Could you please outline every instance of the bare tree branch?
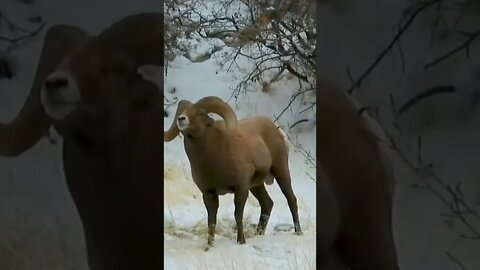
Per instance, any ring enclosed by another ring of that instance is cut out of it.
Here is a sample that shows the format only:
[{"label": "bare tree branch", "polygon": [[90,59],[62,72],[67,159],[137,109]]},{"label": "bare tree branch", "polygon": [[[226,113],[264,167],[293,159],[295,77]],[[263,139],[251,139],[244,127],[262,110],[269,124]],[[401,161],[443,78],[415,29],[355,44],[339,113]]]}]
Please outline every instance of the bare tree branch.
[{"label": "bare tree branch", "polygon": [[403,105],[395,112],[396,116],[397,117],[398,117],[419,102],[429,97],[440,94],[451,93],[456,92],[456,91],[455,87],[451,85],[446,85],[448,86],[442,86],[430,88],[424,91],[419,93],[412,98]]},{"label": "bare tree branch", "polygon": [[33,31],[28,34],[19,37],[13,38],[11,38],[0,36],[0,41],[4,41],[10,43],[16,43],[21,41],[32,37],[36,35],[42,30],[46,23],[47,22],[43,22],[37,29]]},{"label": "bare tree branch", "polygon": [[281,112],[278,116],[276,116],[274,120],[275,122],[279,120],[282,115],[286,112],[297,98],[302,95],[310,91],[314,91],[316,89],[307,89],[302,91],[301,91],[294,94],[291,98],[289,102],[286,106]]},{"label": "bare tree branch", "polygon": [[430,62],[425,65],[425,70],[430,68],[435,65],[445,60],[459,52],[464,49],[465,49],[467,53],[467,57],[468,59],[469,46],[476,38],[480,36],[480,30],[470,34],[469,33],[469,38],[457,47],[453,49],[444,55]]},{"label": "bare tree branch", "polygon": [[467,270],[467,267],[460,262],[454,255],[453,257],[453,254],[448,251],[445,252],[445,253],[450,260],[459,266],[461,270]]},{"label": "bare tree branch", "polygon": [[[307,13],[309,7],[300,4],[311,0],[302,0],[298,1],[286,0],[267,2],[248,0],[229,1],[225,0],[220,1],[207,12],[201,11],[200,5],[197,0],[186,0],[175,4],[171,3],[167,5],[166,13],[172,13],[172,21],[178,22],[177,28],[185,29],[179,33],[196,33],[203,38],[219,38],[228,46],[237,52],[224,55],[221,66],[226,68],[227,72],[233,72],[233,68],[242,66],[237,63],[241,58],[248,58],[255,63],[253,68],[240,82],[238,86],[234,89],[231,97],[237,97],[243,90],[247,93],[249,85],[256,82],[263,78],[265,71],[277,69],[281,71],[288,70],[290,74],[307,83],[307,88],[311,85],[310,78],[314,77],[316,68],[315,55],[315,18]],[[241,7],[247,12],[231,12]],[[168,3],[175,0],[167,0]]]},{"label": "bare tree branch", "polygon": [[420,13],[425,10],[429,7],[444,0],[434,0],[432,1],[425,2],[418,4],[419,6],[413,13],[406,22],[399,30],[387,47],[377,56],[375,60],[362,74],[355,82],[347,91],[350,95],[354,90],[358,89],[363,81],[374,69],[401,38],[401,37],[406,31]]}]

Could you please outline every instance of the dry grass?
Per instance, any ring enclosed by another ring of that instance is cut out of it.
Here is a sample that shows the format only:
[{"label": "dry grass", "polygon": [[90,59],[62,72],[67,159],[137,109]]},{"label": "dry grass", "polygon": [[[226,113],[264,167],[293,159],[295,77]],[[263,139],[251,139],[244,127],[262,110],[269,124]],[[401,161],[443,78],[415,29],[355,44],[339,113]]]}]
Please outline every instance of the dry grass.
[{"label": "dry grass", "polygon": [[[67,252],[62,245],[62,243],[54,231],[47,231],[47,227],[41,230],[31,228],[28,230],[22,230],[21,235],[17,230],[0,227],[0,265],[2,270],[18,270],[45,269],[54,270],[73,269],[73,265],[76,263],[71,254],[65,253]],[[50,238],[50,242],[45,240]]]},{"label": "dry grass", "polygon": [[[206,217],[196,222],[192,225],[186,226],[178,224],[174,219],[164,219],[164,232],[165,234],[179,238],[196,239],[199,237],[206,238],[207,232],[207,221]],[[216,231],[216,235],[222,237],[230,239],[236,239],[237,234],[236,231],[236,224],[234,218],[220,218],[220,216],[217,220]],[[246,238],[250,238],[254,236],[255,231],[256,227],[256,223],[254,222],[253,215],[246,213],[244,217],[244,232]]]},{"label": "dry grass", "polygon": [[[164,163],[164,200],[165,206],[173,206],[186,205],[192,203],[201,204],[203,205],[202,195],[192,179],[190,170],[185,165],[183,166],[178,164]],[[253,196],[249,196],[247,202],[250,205],[256,207],[260,207],[259,203]]]},{"label": "dry grass", "polygon": [[185,167],[180,165],[174,164],[164,164],[164,203],[167,205],[177,205],[186,204],[193,201],[198,200],[201,204],[201,193],[195,185],[191,178],[190,173]]}]

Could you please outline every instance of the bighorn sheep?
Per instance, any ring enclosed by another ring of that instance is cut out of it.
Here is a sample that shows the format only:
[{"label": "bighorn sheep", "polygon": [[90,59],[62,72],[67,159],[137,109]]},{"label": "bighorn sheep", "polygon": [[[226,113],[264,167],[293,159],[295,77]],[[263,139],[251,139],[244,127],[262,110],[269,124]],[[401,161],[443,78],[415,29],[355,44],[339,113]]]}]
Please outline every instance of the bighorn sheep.
[{"label": "bighorn sheep", "polygon": [[68,187],[80,216],[84,231],[89,266],[91,270],[160,269],[163,246],[161,233],[163,184],[160,180],[163,172],[159,168],[159,157],[163,155],[163,144],[158,139],[164,132],[157,124],[163,122],[163,109],[160,105],[160,92],[157,86],[142,79],[136,70],[143,65],[154,65],[163,66],[164,51],[163,32],[163,14],[145,13],[125,17],[96,36],[91,36],[77,27],[65,25],[57,25],[50,28],[46,34],[39,62],[31,90],[18,116],[10,124],[0,124],[0,155],[11,157],[21,154],[35,145],[52,125],[63,138],[63,167]]},{"label": "bighorn sheep", "polygon": [[[302,233],[298,215],[297,200],[292,189],[288,161],[288,147],[284,137],[275,123],[267,117],[250,117],[238,121],[234,112],[228,104],[218,97],[209,96],[201,99],[195,103],[185,100],[179,101],[175,116],[170,128],[164,134],[164,142],[172,141],[180,132],[184,135],[184,147],[191,166],[192,176],[194,181],[202,193],[208,216],[208,237],[206,251],[212,246],[215,236],[216,217],[219,204],[218,196],[228,193],[234,193],[235,217],[237,228],[237,241],[240,245],[246,243],[243,230],[243,213],[249,190],[259,202],[261,209],[261,213],[256,234],[263,235],[274,203],[268,194],[264,184],[272,184],[275,178],[287,200],[292,215],[295,232],[300,236]],[[221,116],[224,120],[214,121],[207,113],[215,113]]]},{"label": "bighorn sheep", "polygon": [[371,124],[363,119],[352,101],[329,82],[317,80],[317,164],[319,171],[317,175],[318,224],[319,240],[317,248],[320,269],[328,269],[399,270],[392,226],[393,183],[392,173],[385,158],[385,146],[380,146],[378,138],[382,139]]}]

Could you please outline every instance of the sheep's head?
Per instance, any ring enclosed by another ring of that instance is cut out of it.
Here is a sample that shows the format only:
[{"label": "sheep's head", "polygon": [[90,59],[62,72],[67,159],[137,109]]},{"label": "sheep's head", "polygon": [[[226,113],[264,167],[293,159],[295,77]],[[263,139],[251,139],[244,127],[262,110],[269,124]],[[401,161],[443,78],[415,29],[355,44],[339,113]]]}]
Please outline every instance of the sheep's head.
[{"label": "sheep's head", "polygon": [[112,138],[126,131],[129,119],[129,115],[131,108],[145,103],[159,94],[158,89],[154,84],[143,80],[137,71],[134,59],[122,51],[100,45],[94,42],[90,42],[62,60],[45,80],[41,93],[41,101],[45,111],[61,134],[67,130],[79,132],[94,139]]},{"label": "sheep's head", "polygon": [[46,33],[40,58],[30,92],[20,112],[10,124],[0,123],[0,155],[7,156],[17,155],[29,149],[45,135],[49,127],[53,124],[62,136],[73,135],[69,131],[80,131],[92,140],[108,139],[127,131],[127,125],[134,109],[141,105],[153,106],[160,109],[160,94],[156,85],[143,79],[138,72],[139,68],[145,65],[151,65],[163,67],[164,57],[163,27],[164,23],[163,13],[142,13],[128,16],[116,22],[96,36],[91,36],[79,27],[64,25],[53,25]]},{"label": "sheep's head", "polygon": [[225,121],[227,129],[235,130],[237,125],[237,118],[232,108],[220,98],[212,96],[208,96],[201,99],[197,102],[193,104],[193,103],[187,100],[183,100],[179,101],[174,119],[169,130],[164,132],[164,141],[167,142],[172,140],[180,133],[189,138],[196,138],[202,136],[207,128],[215,121],[207,113],[215,113],[221,116]]}]

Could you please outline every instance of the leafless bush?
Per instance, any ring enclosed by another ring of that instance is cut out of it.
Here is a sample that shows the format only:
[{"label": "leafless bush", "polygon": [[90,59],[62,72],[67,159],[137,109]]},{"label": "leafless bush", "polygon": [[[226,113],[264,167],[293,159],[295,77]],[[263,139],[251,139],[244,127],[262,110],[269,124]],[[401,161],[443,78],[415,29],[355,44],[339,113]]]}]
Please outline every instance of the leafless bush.
[{"label": "leafless bush", "polygon": [[253,0],[218,0],[214,1],[186,0],[165,0],[167,57],[171,60],[175,55],[181,54],[188,58],[189,41],[196,38],[213,39],[218,39],[222,41],[224,47],[214,49],[210,54],[222,50],[222,53],[217,53],[221,67],[226,71],[239,70],[245,69],[241,58],[250,60],[253,65],[232,93],[232,97],[236,97],[241,93],[247,91],[252,84],[258,83],[267,91],[269,85],[279,80],[287,72],[294,76],[298,79],[300,89],[311,88],[315,83],[315,46],[316,38],[314,6],[315,1],[309,0],[277,0],[273,1]]},{"label": "leafless bush", "polygon": [[11,79],[14,75],[14,70],[12,66],[10,54],[13,50],[17,49],[27,41],[39,34],[42,30],[45,25],[45,22],[39,22],[39,26],[34,30],[27,29],[20,26],[15,22],[8,18],[4,12],[0,10],[0,29],[2,32],[6,32],[10,34],[9,36],[0,35],[0,79],[5,78]]},{"label": "leafless bush", "polygon": [[[469,25],[473,21],[480,21],[480,2],[476,0],[438,0],[412,1],[412,5],[405,9],[394,31],[392,38],[386,41],[385,46],[364,70],[357,71],[347,68],[347,75],[351,82],[351,86],[345,91],[349,93],[361,90],[362,82],[371,75],[388,54],[398,52],[401,59],[402,71],[405,72],[407,54],[405,56],[401,43],[403,37],[410,29],[415,27],[415,22],[421,19],[431,22],[431,27],[425,34],[430,40],[430,47],[448,41],[454,44],[452,48],[432,59],[427,60],[424,66],[425,70],[429,69],[434,66],[440,65],[448,58],[464,54],[467,61],[473,54],[470,50],[470,45],[480,38],[480,28]],[[450,180],[440,176],[434,164],[425,160],[422,154],[422,137],[418,136],[417,146],[415,150],[411,150],[396,123],[388,123],[380,119],[377,112],[369,114],[380,123],[388,138],[386,143],[413,172],[418,175],[419,182],[412,186],[417,189],[429,192],[443,204],[446,213],[441,213],[447,225],[456,222],[462,225],[458,230],[463,230],[458,236],[467,241],[480,241],[480,215],[477,207],[473,206],[463,192],[462,179],[452,185]],[[398,115],[414,106],[422,106],[418,101],[442,93],[448,93],[456,90],[448,85],[430,89],[418,94],[402,107],[396,108],[392,95],[390,101],[394,114]],[[460,259],[455,257],[450,251],[444,252],[448,258],[462,269],[468,269],[462,263]],[[372,108],[379,108],[373,104]]]}]

